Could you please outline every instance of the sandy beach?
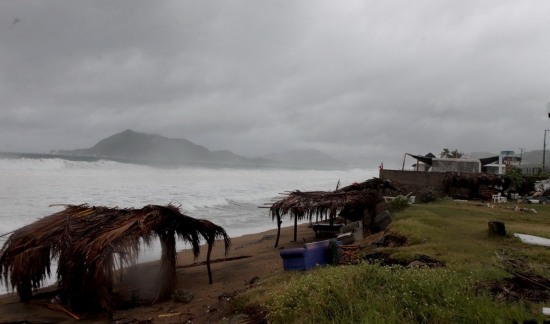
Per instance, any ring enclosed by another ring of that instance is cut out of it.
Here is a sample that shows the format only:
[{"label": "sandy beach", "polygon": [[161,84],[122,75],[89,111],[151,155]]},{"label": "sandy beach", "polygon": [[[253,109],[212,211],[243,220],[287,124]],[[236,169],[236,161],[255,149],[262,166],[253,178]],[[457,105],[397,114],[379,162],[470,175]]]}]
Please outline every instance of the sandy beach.
[{"label": "sandy beach", "polygon": [[[190,250],[183,250],[178,253],[177,268],[179,301],[173,300],[148,306],[146,302],[153,296],[155,289],[155,275],[158,271],[158,262],[151,262],[138,265],[124,272],[122,283],[115,288],[121,294],[134,301],[143,302],[143,306],[114,312],[112,319],[119,323],[134,323],[151,321],[155,323],[215,323],[234,315],[226,313],[228,302],[234,295],[254,285],[254,283],[275,273],[283,271],[282,260],[279,255],[280,249],[285,248],[302,246],[304,242],[310,242],[315,240],[313,231],[306,223],[298,226],[298,241],[293,243],[293,226],[283,227],[278,249],[274,247],[277,233],[277,228],[264,232],[232,238],[232,245],[226,257],[222,242],[215,245],[211,254],[213,283],[209,285],[206,265],[202,264],[206,259],[206,247],[201,247],[201,254],[195,261]],[[16,322],[65,323],[76,322],[74,318],[59,310],[52,310],[50,300],[56,295],[50,292],[37,295],[29,304],[20,303],[16,293],[2,296],[0,300],[0,323]],[[91,322],[104,323],[110,321],[109,316],[105,314],[74,314],[82,318],[79,322]]]}]

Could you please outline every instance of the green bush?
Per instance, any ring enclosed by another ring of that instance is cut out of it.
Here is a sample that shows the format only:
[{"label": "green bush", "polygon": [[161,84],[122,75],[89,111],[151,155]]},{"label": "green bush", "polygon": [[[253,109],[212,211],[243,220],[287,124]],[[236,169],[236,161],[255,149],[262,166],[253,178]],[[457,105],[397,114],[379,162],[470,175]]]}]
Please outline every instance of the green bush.
[{"label": "green bush", "polygon": [[511,181],[511,185],[510,189],[513,191],[518,190],[522,186],[525,181],[525,180],[521,172],[521,169],[511,166],[506,168],[506,177]]},{"label": "green bush", "polygon": [[395,212],[397,211],[401,211],[409,207],[409,199],[403,196],[398,196],[391,200],[390,203],[390,210]]}]

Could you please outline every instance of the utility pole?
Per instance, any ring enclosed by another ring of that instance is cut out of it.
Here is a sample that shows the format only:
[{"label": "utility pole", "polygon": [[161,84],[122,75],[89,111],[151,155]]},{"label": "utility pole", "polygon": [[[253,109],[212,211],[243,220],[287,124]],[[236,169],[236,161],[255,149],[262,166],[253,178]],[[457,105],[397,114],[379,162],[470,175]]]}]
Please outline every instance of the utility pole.
[{"label": "utility pole", "polygon": [[[545,165],[546,141],[546,135],[549,130],[545,130],[544,135],[544,141],[543,152],[543,156],[542,171],[545,172]],[[550,120],[550,101],[546,106],[547,110],[548,117]]]},{"label": "utility pole", "polygon": [[[544,131],[543,153],[542,170],[544,173],[545,171],[545,164],[546,146],[546,136],[548,131],[549,133],[550,129],[548,129]],[[550,116],[550,113],[549,114]]]}]

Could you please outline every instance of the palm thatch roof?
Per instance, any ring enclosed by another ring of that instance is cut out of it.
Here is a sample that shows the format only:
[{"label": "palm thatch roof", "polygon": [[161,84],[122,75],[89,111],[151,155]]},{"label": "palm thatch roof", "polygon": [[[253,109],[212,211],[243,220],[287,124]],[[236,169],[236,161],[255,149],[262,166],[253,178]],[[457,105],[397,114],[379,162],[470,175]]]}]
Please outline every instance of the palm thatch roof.
[{"label": "palm thatch roof", "polygon": [[374,177],[373,178],[359,183],[355,183],[335,190],[335,192],[344,192],[358,190],[375,190],[383,193],[386,191],[393,191],[401,193],[404,191],[399,184],[388,179],[382,179]]},{"label": "palm thatch roof", "polygon": [[287,197],[274,203],[270,208],[272,220],[276,218],[280,218],[284,215],[288,214],[293,218],[298,220],[307,219],[311,220],[313,215],[320,216],[327,216],[330,218],[335,218],[339,212],[346,208],[356,209],[361,208],[369,208],[383,199],[377,191],[371,190],[359,190],[361,191],[327,192],[318,191],[310,192],[306,192],[296,191],[289,193]]},{"label": "palm thatch roof", "polygon": [[294,219],[295,232],[294,233],[294,240],[296,240],[296,232],[297,222],[305,219],[312,220],[313,214],[318,219],[328,217],[331,221],[339,215],[352,220],[358,219],[351,219],[352,215],[357,215],[356,211],[363,215],[365,210],[374,213],[377,204],[383,201],[382,191],[389,190],[402,191],[398,185],[388,180],[374,178],[363,182],[350,185],[330,192],[320,191],[303,192],[298,190],[288,193],[286,197],[273,203],[269,209],[272,220],[276,219],[279,231],[275,245],[277,247],[278,243],[282,216],[287,215]]},{"label": "palm thatch roof", "polygon": [[[62,300],[73,309],[87,309],[92,305],[108,310],[116,308],[120,301],[113,293],[114,271],[124,265],[136,264],[142,242],[149,246],[156,237],[160,239],[162,251],[158,293],[155,301],[170,298],[176,282],[176,263],[175,236],[191,245],[196,258],[200,252],[200,243],[204,239],[208,245],[210,252],[215,240],[220,239],[224,241],[226,252],[232,242],[223,228],[205,220],[197,219],[184,215],[173,205],[163,206],[149,205],[139,209],[125,209],[79,205],[68,205],[64,210],[53,214],[21,228],[11,234],[0,251],[0,277],[11,289],[16,288],[22,301],[28,301],[31,297],[33,288],[39,288],[47,277],[51,276],[51,260],[58,259],[57,279]],[[207,262],[210,282],[212,280],[209,263]]]}]

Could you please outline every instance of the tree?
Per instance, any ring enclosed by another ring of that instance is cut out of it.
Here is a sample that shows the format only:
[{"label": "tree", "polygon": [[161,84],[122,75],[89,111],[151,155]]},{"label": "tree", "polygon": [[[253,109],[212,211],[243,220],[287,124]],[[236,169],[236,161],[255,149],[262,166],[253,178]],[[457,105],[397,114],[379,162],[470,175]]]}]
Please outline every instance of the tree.
[{"label": "tree", "polygon": [[511,191],[515,191],[519,190],[525,181],[525,179],[522,174],[521,169],[518,168],[510,165],[506,167],[506,172],[505,174],[507,178],[511,181],[511,183],[510,187]]},{"label": "tree", "polygon": [[458,151],[457,149],[456,149],[451,152],[449,157],[452,158],[461,158],[463,155],[463,153]]},{"label": "tree", "polygon": [[448,148],[444,148],[440,155],[441,158],[461,158],[463,155],[464,154],[456,149],[455,149],[452,151],[451,152]]}]

